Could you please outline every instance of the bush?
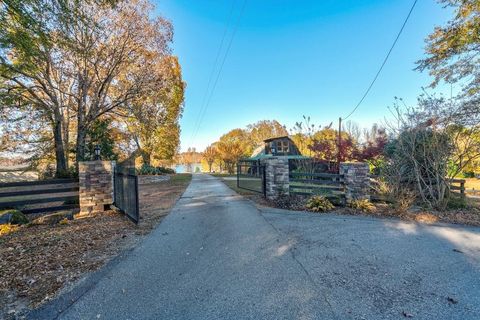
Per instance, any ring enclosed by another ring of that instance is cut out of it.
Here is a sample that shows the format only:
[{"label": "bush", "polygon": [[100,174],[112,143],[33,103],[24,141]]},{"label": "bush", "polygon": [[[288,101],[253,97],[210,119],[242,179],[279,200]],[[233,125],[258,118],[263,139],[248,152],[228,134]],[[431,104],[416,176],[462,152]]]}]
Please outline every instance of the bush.
[{"label": "bush", "polygon": [[393,208],[400,212],[405,212],[413,206],[417,201],[417,197],[415,191],[412,190],[405,186],[401,186],[396,189],[388,195],[389,202],[392,203]]},{"label": "bush", "polygon": [[448,197],[447,208],[453,210],[463,209],[467,209],[469,206],[466,197],[463,197],[457,194],[453,194],[453,192],[449,198]]},{"label": "bush", "polygon": [[375,209],[375,205],[374,205],[367,199],[357,199],[359,200],[354,200],[348,203],[348,207],[353,208],[351,209],[357,210],[363,212],[373,212]]},{"label": "bush", "polygon": [[318,195],[317,195],[310,197],[307,202],[306,207],[309,210],[316,212],[323,212],[331,210],[335,208],[334,206],[326,197]]},{"label": "bush", "polygon": [[144,163],[140,169],[136,169],[136,173],[139,175],[155,175],[170,174],[174,174],[175,172],[174,170],[170,168],[160,167],[156,167],[149,165],[145,164]]},{"label": "bush", "polygon": [[75,166],[72,166],[67,169],[68,170],[61,171],[56,174],[55,178],[71,178],[73,179],[78,178],[78,173]]},{"label": "bush", "polygon": [[5,220],[6,223],[12,224],[16,224],[20,225],[21,224],[25,224],[29,223],[29,221],[27,217],[20,211],[15,209],[8,209],[6,210],[0,210],[0,220]]},{"label": "bush", "polygon": [[475,172],[471,171],[469,172],[463,172],[462,174],[464,179],[465,178],[475,178]]}]

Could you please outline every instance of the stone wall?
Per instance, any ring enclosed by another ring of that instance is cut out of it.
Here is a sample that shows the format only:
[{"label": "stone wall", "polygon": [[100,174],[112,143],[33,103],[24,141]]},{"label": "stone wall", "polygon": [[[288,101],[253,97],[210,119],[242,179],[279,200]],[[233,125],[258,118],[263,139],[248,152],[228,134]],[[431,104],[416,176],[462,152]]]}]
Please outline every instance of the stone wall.
[{"label": "stone wall", "polygon": [[115,161],[102,161],[88,161],[79,163],[79,193],[80,215],[88,215],[105,211],[105,206],[113,204],[113,176],[115,165]]},{"label": "stone wall", "polygon": [[288,159],[281,157],[270,157],[262,160],[262,164],[265,164],[266,186],[266,195],[267,199],[275,199],[281,195],[289,195],[289,170]]},{"label": "stone wall", "polygon": [[369,171],[369,167],[368,163],[350,163],[340,163],[340,174],[344,175],[346,202],[348,203],[354,200],[363,200],[365,199],[370,200],[370,186]]}]

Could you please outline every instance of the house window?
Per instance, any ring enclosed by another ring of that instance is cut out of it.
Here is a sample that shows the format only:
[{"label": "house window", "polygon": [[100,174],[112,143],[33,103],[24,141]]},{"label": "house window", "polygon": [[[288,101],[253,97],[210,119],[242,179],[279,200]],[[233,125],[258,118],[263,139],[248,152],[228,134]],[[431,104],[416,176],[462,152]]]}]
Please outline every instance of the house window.
[{"label": "house window", "polygon": [[288,153],[289,151],[289,142],[287,141],[277,141],[277,152],[280,153]]}]

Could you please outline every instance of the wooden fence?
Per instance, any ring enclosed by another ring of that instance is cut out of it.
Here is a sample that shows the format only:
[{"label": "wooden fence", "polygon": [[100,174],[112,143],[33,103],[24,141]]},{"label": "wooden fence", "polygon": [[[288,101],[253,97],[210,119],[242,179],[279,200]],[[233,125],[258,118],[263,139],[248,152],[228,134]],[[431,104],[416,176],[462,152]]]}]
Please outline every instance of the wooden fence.
[{"label": "wooden fence", "polygon": [[78,192],[79,188],[78,184],[78,180],[70,179],[53,179],[51,180],[21,182],[0,183],[0,209],[6,209],[13,208],[21,210],[24,214],[44,213],[77,208],[79,207],[78,200],[79,199]]},{"label": "wooden fence", "polygon": [[[450,190],[459,194],[463,197],[465,197],[468,190],[465,187],[466,180],[464,179],[451,179],[449,184]],[[370,175],[371,180],[372,184],[371,196],[372,200],[379,201],[386,201],[388,200],[384,197],[377,194],[376,195],[376,191],[374,187],[375,183],[379,178],[379,176],[375,175]]]},{"label": "wooden fence", "polygon": [[312,173],[294,172],[290,172],[290,194],[307,195],[321,194],[329,198],[339,198],[343,199],[345,195],[345,187],[343,179],[343,175],[326,173]]},{"label": "wooden fence", "polygon": [[462,179],[451,179],[450,182],[450,190],[460,193],[461,196],[464,197],[466,193],[465,192],[465,184],[466,180]]}]

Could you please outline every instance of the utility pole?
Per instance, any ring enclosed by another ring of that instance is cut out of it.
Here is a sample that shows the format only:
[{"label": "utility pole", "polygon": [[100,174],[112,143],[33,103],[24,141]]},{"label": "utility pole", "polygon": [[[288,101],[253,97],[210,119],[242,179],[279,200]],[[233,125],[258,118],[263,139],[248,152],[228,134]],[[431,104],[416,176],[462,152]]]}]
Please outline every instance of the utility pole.
[{"label": "utility pole", "polygon": [[337,161],[337,167],[338,171],[340,169],[341,155],[342,149],[341,151],[342,145],[341,135],[342,129],[342,119],[343,118],[339,117],[339,121],[338,136]]}]

